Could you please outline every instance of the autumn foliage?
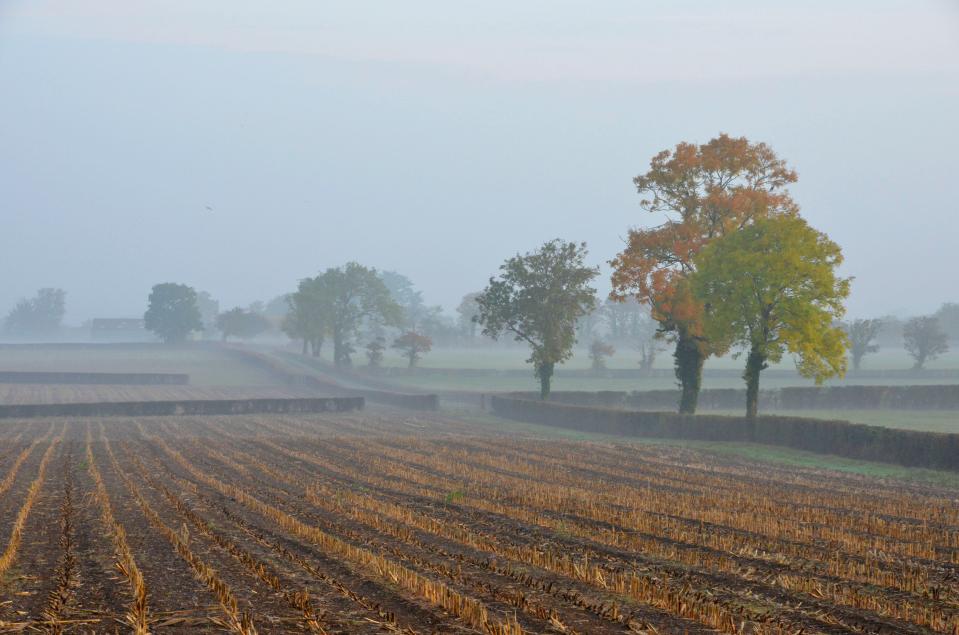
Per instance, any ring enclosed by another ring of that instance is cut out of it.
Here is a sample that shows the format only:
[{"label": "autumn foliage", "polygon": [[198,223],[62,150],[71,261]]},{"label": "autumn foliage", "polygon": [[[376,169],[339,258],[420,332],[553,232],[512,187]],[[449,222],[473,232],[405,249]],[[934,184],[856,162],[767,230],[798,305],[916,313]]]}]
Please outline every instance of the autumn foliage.
[{"label": "autumn foliage", "polygon": [[708,356],[723,352],[723,344],[708,339],[703,331],[703,305],[693,296],[688,277],[695,271],[695,256],[712,240],[742,229],[757,220],[776,215],[797,215],[798,207],[785,188],[798,177],[767,145],[722,134],[703,145],[682,143],[653,157],[648,172],[633,179],[638,191],[644,197],[640,207],[651,213],[665,215],[665,222],[653,228],[636,228],[630,231],[626,249],[612,260],[612,297],[621,300],[631,297],[648,304],[662,331],[671,334],[676,342],[676,374],[684,388],[679,410],[694,413],[703,363]]}]

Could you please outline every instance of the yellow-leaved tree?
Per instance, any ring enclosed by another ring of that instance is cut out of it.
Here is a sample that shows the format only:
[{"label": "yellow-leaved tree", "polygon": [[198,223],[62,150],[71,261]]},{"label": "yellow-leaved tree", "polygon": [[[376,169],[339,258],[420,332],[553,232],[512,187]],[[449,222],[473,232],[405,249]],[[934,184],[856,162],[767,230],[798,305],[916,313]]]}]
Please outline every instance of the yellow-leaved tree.
[{"label": "yellow-leaved tree", "polygon": [[836,270],[843,260],[840,247],[824,234],[812,228],[799,216],[784,215],[758,220],[751,225],[711,242],[695,257],[696,271],[691,277],[692,292],[704,307],[704,331],[712,340],[729,342],[748,351],[744,376],[747,386],[747,417],[754,419],[757,413],[760,374],[769,361],[778,362],[786,352],[796,355],[798,371],[804,376],[814,378],[818,384],[828,377],[845,374],[847,337],[839,322],[845,311],[843,303],[850,291],[850,279],[839,277]]}]

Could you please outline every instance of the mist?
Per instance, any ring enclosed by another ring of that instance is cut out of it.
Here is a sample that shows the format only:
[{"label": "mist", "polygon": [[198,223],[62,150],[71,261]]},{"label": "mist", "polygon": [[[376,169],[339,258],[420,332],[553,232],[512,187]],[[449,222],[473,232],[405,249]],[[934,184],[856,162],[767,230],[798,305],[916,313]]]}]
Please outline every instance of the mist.
[{"label": "mist", "polygon": [[97,317],[142,317],[151,285],[174,280],[211,293],[224,309],[290,292],[299,279],[351,260],[410,276],[429,302],[453,310],[463,294],[481,289],[504,259],[555,237],[585,242],[608,287],[608,261],[621,249],[628,228],[662,222],[642,210],[631,178],[647,169],[651,156],[684,140],[701,144],[721,132],[767,143],[800,174],[791,190],[805,217],[844,248],[844,275],[855,276],[848,315],[922,314],[959,297],[957,284],[955,175],[959,166],[959,10],[952,2],[818,2],[787,8],[757,2],[609,3],[484,3],[480,6],[297,3],[146,3],[13,1],[0,8],[0,187],[3,191],[0,305],[4,310],[43,286],[66,289],[68,324]]}]

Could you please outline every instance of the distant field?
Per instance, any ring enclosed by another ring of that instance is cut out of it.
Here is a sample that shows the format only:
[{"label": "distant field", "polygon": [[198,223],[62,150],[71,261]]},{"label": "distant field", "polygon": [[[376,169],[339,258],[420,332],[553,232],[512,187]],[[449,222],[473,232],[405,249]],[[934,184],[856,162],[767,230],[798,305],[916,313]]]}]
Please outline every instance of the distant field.
[{"label": "distant field", "polygon": [[32,371],[149,372],[186,373],[190,375],[190,384],[200,386],[224,386],[281,385],[280,381],[268,371],[244,362],[229,354],[212,347],[173,347],[160,344],[140,344],[135,345],[44,346],[0,347],[0,370]]}]

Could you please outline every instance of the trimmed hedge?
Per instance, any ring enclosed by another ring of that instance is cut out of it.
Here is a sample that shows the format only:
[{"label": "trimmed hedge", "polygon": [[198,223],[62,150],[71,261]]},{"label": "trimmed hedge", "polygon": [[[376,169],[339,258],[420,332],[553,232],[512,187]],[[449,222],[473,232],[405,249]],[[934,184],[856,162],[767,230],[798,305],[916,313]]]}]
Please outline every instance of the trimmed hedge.
[{"label": "trimmed hedge", "polygon": [[[858,385],[827,387],[793,387],[760,391],[759,405],[761,410],[846,409],[879,409],[946,410],[959,409],[959,384],[949,385],[920,385],[900,386]],[[680,394],[678,390],[628,391],[561,391],[550,393],[549,402],[568,404],[642,410],[675,409],[678,403]],[[700,410],[744,410],[746,401],[745,389],[709,389],[700,391],[698,406]],[[537,399],[539,393],[519,392],[510,394],[522,398]]]},{"label": "trimmed hedge", "polygon": [[22,418],[68,416],[165,416],[188,415],[227,415],[273,413],[292,413],[339,412],[364,409],[363,397],[325,397],[321,398],[298,398],[280,399],[270,398],[246,399],[110,402],[0,405],[0,418]]},{"label": "trimmed hedge", "polygon": [[121,373],[99,372],[63,372],[19,371],[0,371],[0,383],[55,384],[103,384],[126,385],[189,385],[189,375],[181,373]]},{"label": "trimmed hedge", "polygon": [[623,436],[638,436],[713,441],[749,442],[786,447],[818,453],[925,468],[959,471],[959,435],[894,429],[840,421],[793,417],[761,416],[754,423],[745,418],[714,415],[683,415],[661,412],[631,411],[570,405],[492,395],[488,401],[496,415],[516,420],[589,432]]}]

